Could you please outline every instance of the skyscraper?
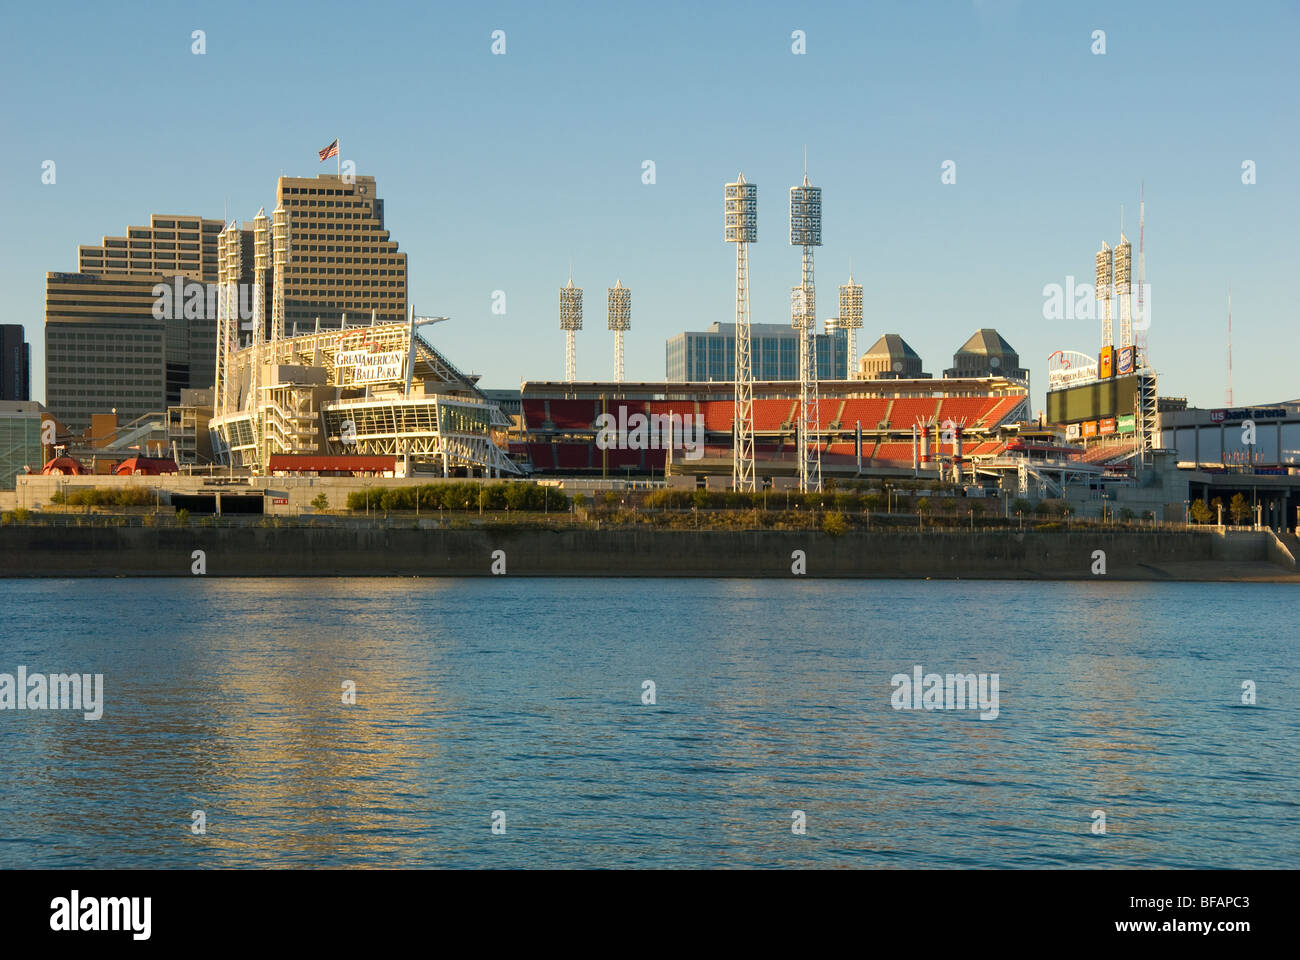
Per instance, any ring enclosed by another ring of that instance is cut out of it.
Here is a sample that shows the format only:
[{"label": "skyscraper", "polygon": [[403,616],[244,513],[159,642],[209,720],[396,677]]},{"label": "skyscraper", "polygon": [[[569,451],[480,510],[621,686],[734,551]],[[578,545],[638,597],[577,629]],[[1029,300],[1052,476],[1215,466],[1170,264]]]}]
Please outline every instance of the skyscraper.
[{"label": "skyscraper", "polygon": [[337,327],[346,313],[350,322],[368,322],[373,310],[379,323],[405,321],[408,294],[406,253],[401,253],[384,226],[384,201],[377,196],[375,178],[368,176],[341,177],[335,173],[312,178],[280,177],[275,201],[288,215],[288,261],[284,278],[284,305],[286,326],[313,324],[318,316],[325,327]]},{"label": "skyscraper", "polygon": [[0,401],[26,401],[30,399],[30,348],[25,339],[25,331],[23,325],[13,324],[0,325]]},{"label": "skyscraper", "polygon": [[215,360],[215,314],[207,285],[216,282],[216,240],[223,223],[194,216],[152,215],[149,226],[130,226],[125,237],[103,237],[101,245],[78,247],[78,273],[46,273],[46,406],[74,431],[87,428],[92,413],[117,410],[120,424],[179,402],[181,389],[210,386]]}]

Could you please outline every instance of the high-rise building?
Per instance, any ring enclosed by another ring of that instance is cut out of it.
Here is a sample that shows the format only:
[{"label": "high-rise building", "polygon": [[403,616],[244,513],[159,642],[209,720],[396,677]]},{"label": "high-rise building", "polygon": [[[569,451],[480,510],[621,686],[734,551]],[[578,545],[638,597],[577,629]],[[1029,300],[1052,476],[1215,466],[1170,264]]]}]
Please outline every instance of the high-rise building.
[{"label": "high-rise building", "polygon": [[0,324],[0,401],[26,401],[30,399],[30,345],[26,342],[24,326],[16,324]]},{"label": "high-rise building", "polygon": [[[180,391],[214,386],[218,305],[218,238],[226,224],[193,216],[153,215],[148,226],[129,226],[125,237],[104,237],[100,245],[79,247],[78,272],[46,274],[46,398],[49,409],[72,430],[85,430],[93,413],[116,410],[119,424],[180,404]],[[352,322],[403,322],[407,316],[406,258],[384,228],[384,207],[373,177],[326,175],[313,178],[281,177],[277,183],[275,223],[287,222],[284,270],[278,279],[270,270],[263,278],[263,304],[277,304],[275,293],[282,291],[285,333],[300,323],[305,329],[319,318],[323,327],[338,327],[345,313]],[[238,343],[249,340],[255,301],[253,294],[254,255],[251,223],[238,230],[241,251],[238,289],[230,294],[239,311]],[[267,310],[265,322],[270,327],[274,310]]]},{"label": "high-rise building", "polygon": [[345,313],[350,323],[369,322],[373,311],[379,324],[407,320],[407,261],[384,227],[384,201],[378,197],[374,177],[327,174],[312,178],[280,177],[277,188],[276,204],[288,214],[288,261],[284,278],[284,302],[286,333],[297,323],[305,330],[319,317],[322,327],[338,327]]},{"label": "high-rise building", "polygon": [[[714,322],[706,331],[683,332],[666,341],[666,379],[671,382],[729,381],[734,376],[735,324]],[[784,324],[750,323],[753,379],[757,381],[800,380],[798,331]],[[828,333],[813,335],[819,376],[825,380],[847,379],[848,364],[847,333],[841,328]]]},{"label": "high-rise building", "polygon": [[211,386],[215,360],[215,317],[216,241],[223,222],[191,216],[152,215],[149,226],[130,226],[125,237],[104,237],[100,246],[79,246],[77,273],[46,273],[46,406],[74,432],[89,427],[91,413],[117,411],[119,424],[179,402],[181,389]]}]

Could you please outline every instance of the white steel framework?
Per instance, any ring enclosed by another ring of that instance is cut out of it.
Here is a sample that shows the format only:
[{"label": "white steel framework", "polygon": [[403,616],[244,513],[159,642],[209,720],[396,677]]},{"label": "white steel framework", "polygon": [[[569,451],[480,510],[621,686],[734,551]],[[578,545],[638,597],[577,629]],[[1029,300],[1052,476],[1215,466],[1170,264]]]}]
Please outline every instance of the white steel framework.
[{"label": "white steel framework", "polygon": [[1103,241],[1102,248],[1096,255],[1096,282],[1095,297],[1103,303],[1102,333],[1101,344],[1102,348],[1113,344],[1113,325],[1111,307],[1113,273],[1112,252],[1108,244]]},{"label": "white steel framework", "polygon": [[219,235],[217,245],[218,273],[218,300],[216,364],[214,383],[214,415],[235,411],[238,407],[238,387],[227,374],[233,358],[239,347],[239,303],[238,290],[242,261],[241,238],[236,224],[233,220]]},{"label": "white steel framework", "polygon": [[274,342],[285,338],[285,278],[289,255],[289,214],[282,206],[278,206],[272,215],[273,265],[272,320],[271,339]]},{"label": "white steel framework", "polygon": [[608,327],[614,334],[615,353],[614,374],[614,381],[621,384],[624,379],[624,333],[631,329],[631,290],[621,285],[621,280],[616,280],[615,288],[608,288],[608,303],[607,307]]},{"label": "white steel framework", "polygon": [[[212,419],[214,449],[226,465],[264,475],[273,454],[389,454],[422,461],[445,474],[461,470],[497,475],[521,472],[493,440],[493,434],[508,429],[511,421],[477,389],[472,380],[414,332],[418,324],[435,318],[414,318],[410,321],[327,330],[286,338],[262,345],[263,361],[270,376],[254,402],[245,389],[240,406]],[[255,350],[250,347],[235,351],[222,374],[235,390],[251,382]],[[256,432],[260,423],[264,440],[260,444]]]},{"label": "white steel framework", "polygon": [[1119,302],[1120,328],[1120,340],[1116,347],[1132,346],[1133,341],[1132,316],[1131,273],[1132,259],[1131,244],[1121,232],[1120,242],[1114,249],[1114,275],[1116,296]]},{"label": "white steel framework", "polygon": [[748,243],[757,241],[757,185],[746,182],[742,172],[736,182],[724,184],[724,241],[736,244],[736,312],[734,358],[734,400],[732,469],[734,490],[752,492],[756,490],[754,455],[753,378],[748,281]]},{"label": "white steel framework", "polygon": [[815,336],[815,293],[813,251],[821,242],[821,189],[811,186],[805,172],[803,183],[790,189],[790,244],[802,247],[802,283],[792,291],[792,326],[799,332],[800,368],[800,412],[797,430],[798,466],[800,489],[805,492],[821,492],[820,414]]},{"label": "white steel framework", "polygon": [[[264,350],[266,325],[265,280],[271,265],[270,223],[265,214],[264,208],[260,208],[253,221],[253,251],[254,255],[252,328],[251,339],[252,360],[249,391],[255,405],[261,398],[260,381]],[[264,434],[264,425],[259,416],[254,425],[254,431],[259,451],[259,462],[264,462],[266,457],[266,446]]]},{"label": "white steel framework", "polygon": [[582,329],[583,299],[583,290],[574,286],[571,274],[567,286],[560,288],[559,311],[560,327],[565,334],[566,340],[565,369],[565,381],[576,382],[576,331]]}]

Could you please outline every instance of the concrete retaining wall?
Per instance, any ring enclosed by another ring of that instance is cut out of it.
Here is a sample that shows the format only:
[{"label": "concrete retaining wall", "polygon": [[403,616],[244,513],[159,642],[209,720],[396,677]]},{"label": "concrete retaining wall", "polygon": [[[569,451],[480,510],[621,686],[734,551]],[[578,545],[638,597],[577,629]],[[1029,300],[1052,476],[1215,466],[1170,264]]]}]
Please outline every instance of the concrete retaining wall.
[{"label": "concrete retaining wall", "polygon": [[1213,579],[1214,560],[1227,552],[1234,561],[1267,561],[1266,537],[1239,542],[1202,532],[1160,531],[943,532],[939,531],[851,533],[837,537],[818,532],[778,531],[687,531],[636,529],[601,530],[310,528],[170,528],[9,526],[0,528],[0,576],[192,576],[194,550],[203,550],[207,576],[492,576],[493,551],[504,551],[505,573],[512,576],[791,577],[794,551],[803,551],[809,577],[1093,579],[1094,551],[1105,550],[1106,576],[1119,579],[1168,579],[1161,564],[1205,564],[1205,579]]}]

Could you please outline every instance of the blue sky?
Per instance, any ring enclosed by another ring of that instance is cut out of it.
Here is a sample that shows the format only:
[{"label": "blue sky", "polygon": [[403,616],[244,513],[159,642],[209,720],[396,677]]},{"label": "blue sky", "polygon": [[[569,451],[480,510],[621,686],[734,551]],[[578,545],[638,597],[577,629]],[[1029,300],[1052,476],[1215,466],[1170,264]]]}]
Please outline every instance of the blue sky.
[{"label": "blue sky", "polygon": [[[419,313],[451,316],[427,334],[487,387],[563,377],[556,297],[573,259],[575,283],[586,288],[586,329],[577,336],[580,378],[611,377],[614,345],[605,325],[605,289],[618,278],[633,290],[633,329],[626,342],[629,379],[663,379],[665,338],[733,317],[734,252],[721,238],[721,186],[741,171],[760,188],[760,242],[751,248],[753,320],[786,323],[800,256],[786,241],[788,188],[800,180],[805,143],[811,180],[823,188],[824,244],[817,252],[819,319],[832,315],[850,264],[866,292],[862,350],[882,332],[901,332],[937,376],[973,330],[996,326],[1033,372],[1035,408],[1042,406],[1047,354],[1061,348],[1097,355],[1098,322],[1043,319],[1044,285],[1091,281],[1095,250],[1118,240],[1121,203],[1135,247],[1139,183],[1146,181],[1148,278],[1152,292],[1151,352],[1164,392],[1212,407],[1224,401],[1227,284],[1232,284],[1237,404],[1300,397],[1295,358],[1300,272],[1300,15],[1295,4],[963,2],[673,4],[11,4],[0,37],[0,176],[6,229],[0,232],[1,322],[24,322],[32,342],[35,396],[43,397],[43,273],[76,268],[76,248],[162,213],[249,218],[274,199],[275,177],[333,171],[314,154],[337,135],[358,172],[376,176],[392,235],[408,255],[412,299]],[[491,32],[506,31],[506,55],[491,55]],[[57,162],[57,184],[41,184],[44,160]],[[194,29],[206,31],[206,54],[190,53]],[[940,183],[943,161],[956,162],[957,183]],[[506,315],[491,313],[493,291],[506,291]],[[1093,30],[1105,30],[1106,54],[1093,55]],[[656,183],[642,184],[642,161],[655,161]],[[805,31],[806,54],[792,53],[793,30]],[[1241,183],[1245,160],[1255,162],[1256,184]]]}]

